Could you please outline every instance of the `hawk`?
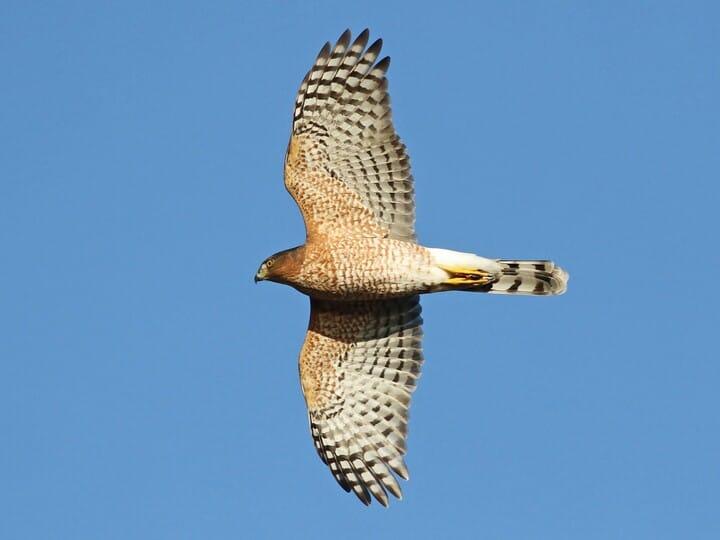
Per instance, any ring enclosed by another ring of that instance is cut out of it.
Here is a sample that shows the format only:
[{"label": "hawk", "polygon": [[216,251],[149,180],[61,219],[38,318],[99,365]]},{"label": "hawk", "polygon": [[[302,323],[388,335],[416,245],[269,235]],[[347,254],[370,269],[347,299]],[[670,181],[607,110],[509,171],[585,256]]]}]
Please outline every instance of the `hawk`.
[{"label": "hawk", "polygon": [[500,294],[556,295],[565,292],[568,275],[551,261],[490,259],[468,253],[425,247],[416,242],[413,180],[407,151],[393,127],[386,74],[390,63],[389,56],[378,60],[383,42],[379,39],[367,47],[369,35],[367,28],[351,42],[351,33],[345,30],[333,47],[327,42],[302,82],[295,103],[291,135],[285,159],[284,176],[286,188],[299,206],[306,228],[306,244],[271,255],[261,265],[254,278],[290,285],[310,297],[310,322],[299,360],[300,381],[308,411],[310,429],[317,453],[343,489],[354,493],[367,506],[373,498],[386,507],[389,493],[400,499],[402,495],[397,478],[409,479],[405,461],[409,403],[423,364],[420,294],[454,290]]}]

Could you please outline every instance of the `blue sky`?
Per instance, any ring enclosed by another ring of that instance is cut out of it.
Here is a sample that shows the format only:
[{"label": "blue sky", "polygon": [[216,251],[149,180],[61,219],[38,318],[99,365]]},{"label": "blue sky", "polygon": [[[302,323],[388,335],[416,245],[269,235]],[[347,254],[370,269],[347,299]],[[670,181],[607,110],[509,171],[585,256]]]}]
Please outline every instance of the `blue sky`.
[{"label": "blue sky", "polygon": [[[720,160],[720,9],[712,2],[377,3],[125,2],[4,2],[0,10],[0,419],[4,437],[0,450],[0,535],[4,538],[343,538],[654,539],[719,537],[720,456],[717,249]],[[405,499],[387,509],[363,506],[340,490],[313,451],[297,375],[297,357],[307,323],[308,300],[290,288],[251,282],[263,257],[303,241],[302,219],[281,183],[294,92],[323,42],[366,26],[385,41],[396,126],[409,148],[416,180],[419,240],[426,245],[473,251],[489,257],[554,258],[572,274],[568,294],[558,298],[517,298],[452,293],[424,299],[426,366],[412,406]]]}]

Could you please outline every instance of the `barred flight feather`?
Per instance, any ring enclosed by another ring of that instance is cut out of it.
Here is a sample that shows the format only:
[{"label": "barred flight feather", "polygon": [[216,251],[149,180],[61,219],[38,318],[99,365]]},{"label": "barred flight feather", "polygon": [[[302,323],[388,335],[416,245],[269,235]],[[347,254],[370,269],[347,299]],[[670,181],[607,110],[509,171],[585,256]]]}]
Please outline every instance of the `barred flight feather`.
[{"label": "barred flight feather", "polygon": [[296,100],[293,121],[293,138],[310,133],[323,152],[308,154],[309,166],[321,169],[356,193],[389,237],[415,242],[414,224],[415,220],[414,189],[409,160],[405,147],[394,130],[386,75],[390,62],[389,56],[377,61],[383,44],[379,39],[366,48],[369,32],[365,29],[350,46],[350,31],[344,32],[333,47],[327,42],[317,56],[316,61],[303,80]]},{"label": "barred flight feather", "polygon": [[[327,464],[338,483],[348,491],[352,491],[366,505],[372,497],[383,505],[388,505],[387,492],[400,499],[402,492],[393,474],[408,479],[408,472],[402,458],[405,453],[408,424],[408,405],[420,373],[423,360],[421,348],[422,323],[419,299],[415,297],[373,302],[335,302],[312,300],[309,333],[320,335],[343,346],[303,348],[300,361],[301,379],[308,406],[311,432],[318,455]],[[322,394],[317,388],[330,384],[324,378],[331,377],[334,392]],[[332,372],[316,373],[317,366],[332,366]],[[333,396],[315,402],[307,396]],[[333,354],[332,358],[318,359],[319,354]]]}]

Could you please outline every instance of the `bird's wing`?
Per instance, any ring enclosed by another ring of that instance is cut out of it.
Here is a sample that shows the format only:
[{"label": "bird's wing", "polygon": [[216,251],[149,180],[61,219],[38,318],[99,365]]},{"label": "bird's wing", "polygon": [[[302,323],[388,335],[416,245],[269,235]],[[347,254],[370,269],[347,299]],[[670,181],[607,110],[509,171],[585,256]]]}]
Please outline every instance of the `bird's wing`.
[{"label": "bird's wing", "polygon": [[405,453],[409,402],[421,370],[423,360],[421,343],[422,325],[420,299],[416,297],[370,302],[331,302],[312,299],[310,324],[300,357],[300,378],[308,410],[311,433],[319,456],[328,466],[340,486],[347,491],[352,490],[363,503],[370,504],[372,494],[383,506],[388,504],[387,491],[401,499],[401,490],[393,473],[407,480],[408,474],[403,459]]},{"label": "bird's wing", "polygon": [[366,48],[369,34],[366,29],[350,44],[350,31],[345,31],[334,46],[326,43],[301,85],[296,99],[291,137],[285,161],[285,185],[298,204],[303,215],[308,235],[357,234],[415,241],[415,210],[413,181],[406,149],[393,127],[386,75],[390,58],[386,57],[376,63],[383,43],[379,39]]}]

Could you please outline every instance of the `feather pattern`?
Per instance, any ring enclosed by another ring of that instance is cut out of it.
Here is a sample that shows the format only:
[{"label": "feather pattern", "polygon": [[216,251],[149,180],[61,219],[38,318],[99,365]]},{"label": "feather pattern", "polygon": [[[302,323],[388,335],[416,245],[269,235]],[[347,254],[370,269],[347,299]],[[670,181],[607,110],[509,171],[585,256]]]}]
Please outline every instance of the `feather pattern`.
[{"label": "feather pattern", "polygon": [[[390,62],[389,56],[378,61],[383,41],[377,40],[368,47],[369,31],[364,29],[351,44],[350,31],[345,31],[334,46],[326,42],[302,83],[295,102],[291,142],[286,160],[286,186],[301,208],[310,235],[323,220],[323,213],[331,212],[335,208],[309,199],[309,190],[314,187],[317,197],[326,197],[328,177],[337,181],[357,197],[359,204],[369,211],[368,217],[379,227],[376,235],[415,242],[415,214],[414,191],[409,159],[404,145],[394,130],[386,75]],[[359,211],[358,219],[367,218]],[[304,197],[298,197],[302,190]]]},{"label": "feather pattern", "polygon": [[388,504],[387,492],[400,499],[402,494],[394,474],[407,480],[408,472],[403,460],[406,449],[408,410],[410,399],[420,374],[423,358],[421,347],[421,311],[418,296],[408,298],[370,302],[339,302],[312,300],[310,325],[300,359],[301,381],[308,408],[310,427],[315,447],[322,461],[327,464],[338,483],[347,491],[352,491],[364,504],[369,504],[372,496],[384,506]]}]

